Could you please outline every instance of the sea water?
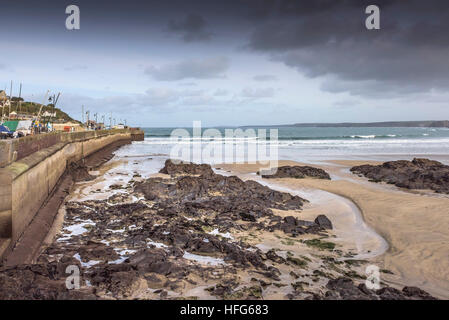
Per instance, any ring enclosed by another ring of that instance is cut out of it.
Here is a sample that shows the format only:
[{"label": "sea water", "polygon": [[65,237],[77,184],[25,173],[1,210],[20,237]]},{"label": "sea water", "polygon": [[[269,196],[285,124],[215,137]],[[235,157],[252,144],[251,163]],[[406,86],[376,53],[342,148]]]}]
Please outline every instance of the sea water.
[{"label": "sea water", "polygon": [[[409,160],[415,157],[426,157],[447,163],[446,159],[449,155],[449,128],[408,128],[386,127],[373,128],[365,127],[343,128],[331,127],[321,128],[313,127],[309,128],[299,127],[260,127],[267,130],[268,140],[270,129],[278,129],[278,140],[269,142],[277,149],[277,156],[279,160],[292,160],[304,162],[311,162],[328,159],[350,159],[388,160],[405,159]],[[225,146],[238,144],[247,147],[268,142],[258,137],[254,137],[239,139],[230,139],[225,136],[225,128],[215,128],[222,133],[222,137],[215,138],[193,137],[180,140],[176,142],[169,138],[175,128],[143,128],[145,132],[145,140],[123,148],[119,152],[129,156],[138,155],[168,156],[176,144],[185,144],[192,147],[200,143],[202,148],[209,144],[221,145],[224,151]],[[258,127],[246,127],[241,130],[253,129],[257,131]],[[193,129],[185,128],[190,134]],[[240,162],[246,159],[233,159]],[[182,159],[188,161],[192,159]]]}]

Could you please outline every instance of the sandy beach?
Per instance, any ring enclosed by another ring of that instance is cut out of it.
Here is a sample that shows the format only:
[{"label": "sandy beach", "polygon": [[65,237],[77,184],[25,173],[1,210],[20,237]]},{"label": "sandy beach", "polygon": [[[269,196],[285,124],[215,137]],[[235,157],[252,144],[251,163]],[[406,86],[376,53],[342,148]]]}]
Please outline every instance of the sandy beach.
[{"label": "sandy beach", "polygon": [[[447,299],[449,290],[449,271],[448,258],[449,196],[425,190],[403,190],[391,185],[371,182],[350,172],[349,167],[369,162],[358,160],[330,160],[307,164],[326,170],[327,179],[264,178],[257,174],[258,164],[221,164],[211,168],[208,164],[173,163],[163,154],[129,154],[130,145],[117,151],[113,159],[101,166],[90,170],[90,178],[77,182],[61,207],[52,229],[48,234],[34,263],[45,270],[73,265],[80,266],[83,277],[80,292],[63,291],[66,298],[109,299],[393,299],[425,299],[433,297]],[[44,298],[50,297],[64,286],[64,278],[51,279],[39,275]],[[366,286],[367,268],[375,265],[380,270],[380,289],[370,291]],[[15,268],[13,278],[23,282],[22,269]],[[280,161],[278,166],[306,164],[293,161]],[[15,294],[21,297],[25,294],[19,290]]]},{"label": "sandy beach", "polygon": [[[394,274],[382,274],[382,281],[394,285],[413,285],[418,286],[438,297],[448,299],[449,292],[449,197],[426,192],[409,191],[383,184],[373,183],[349,173],[349,168],[354,165],[367,164],[378,164],[379,162],[356,160],[334,160],[314,166],[324,169],[331,174],[333,180],[307,179],[270,179],[270,183],[294,189],[300,189],[304,188],[324,190],[344,197],[353,202],[360,210],[366,223],[385,239],[388,243],[388,251],[370,260],[381,269],[391,270]],[[240,175],[247,175],[258,171],[258,165],[238,164],[223,164],[215,166]],[[302,165],[293,161],[280,161],[279,166],[286,165]]]},{"label": "sandy beach", "polygon": [[[376,265],[381,271],[381,284],[400,289],[405,286],[416,286],[439,298],[447,299],[449,290],[449,263],[448,259],[449,229],[449,197],[424,190],[407,190],[380,183],[374,183],[349,172],[350,167],[363,164],[381,164],[377,161],[347,160],[329,160],[312,166],[326,170],[333,180],[280,178],[274,179],[265,179],[256,174],[259,168],[258,164],[220,164],[215,166],[214,172],[226,176],[236,175],[244,181],[254,180],[271,189],[308,199],[301,210],[273,210],[275,214],[283,218],[289,216],[312,222],[320,213],[325,215],[332,221],[334,228],[326,239],[337,245],[336,253],[319,251],[301,242],[316,236],[303,235],[300,241],[277,231],[231,228],[228,236],[265,253],[274,249],[280,257],[287,259],[291,255],[307,261],[308,267],[298,273],[297,269],[281,264],[275,264],[281,273],[279,278],[285,287],[268,286],[263,291],[263,299],[284,299],[290,292],[291,284],[298,283],[295,277],[300,276],[302,280],[301,285],[308,288],[307,292],[320,292],[325,285],[327,277],[334,277],[346,272],[353,272],[363,277],[367,265]],[[97,179],[87,183],[80,183],[67,201],[103,201],[112,196],[126,199],[124,203],[142,202],[129,190],[131,179],[142,182],[143,177],[170,179],[169,175],[157,173],[165,157],[147,158],[143,157],[119,158],[90,173],[97,175]],[[239,280],[240,285],[249,288],[254,284],[254,270],[236,269],[236,278],[223,274],[213,279],[190,275],[188,279],[180,282],[182,289],[169,291],[169,297],[179,297],[194,296],[200,299],[215,298],[206,290],[219,279],[223,282]],[[183,259],[196,259],[196,264],[224,263],[214,256],[201,258],[189,253]],[[359,265],[355,262],[347,271],[339,265],[324,263],[329,259],[344,261],[348,259],[364,262]],[[140,289],[132,292],[130,297],[149,299],[158,298],[157,294]],[[326,270],[327,276],[319,279],[312,270]],[[292,161],[280,161],[278,166],[306,164]],[[122,250],[136,251],[126,245]],[[154,243],[158,247],[166,245],[161,242]],[[292,269],[298,275],[292,276]],[[168,228],[162,219],[164,225],[163,229]],[[219,235],[225,235],[216,229]],[[193,280],[198,285],[191,285]]]}]

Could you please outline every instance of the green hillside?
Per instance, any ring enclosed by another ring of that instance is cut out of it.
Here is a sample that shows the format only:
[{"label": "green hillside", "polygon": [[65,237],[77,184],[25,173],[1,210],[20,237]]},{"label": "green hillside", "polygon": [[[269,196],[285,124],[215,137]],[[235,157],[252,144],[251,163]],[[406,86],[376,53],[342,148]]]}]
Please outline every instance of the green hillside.
[{"label": "green hillside", "polygon": [[[39,103],[30,102],[26,102],[22,101],[20,105],[20,111],[19,108],[19,103],[18,99],[13,97],[12,99],[11,112],[14,111],[18,113],[18,114],[22,114],[37,115],[41,106]],[[66,121],[79,122],[72,118],[66,113],[60,109],[56,107],[55,109],[52,104],[42,106],[42,114],[46,111],[51,113],[56,112],[56,119],[61,119]]]}]

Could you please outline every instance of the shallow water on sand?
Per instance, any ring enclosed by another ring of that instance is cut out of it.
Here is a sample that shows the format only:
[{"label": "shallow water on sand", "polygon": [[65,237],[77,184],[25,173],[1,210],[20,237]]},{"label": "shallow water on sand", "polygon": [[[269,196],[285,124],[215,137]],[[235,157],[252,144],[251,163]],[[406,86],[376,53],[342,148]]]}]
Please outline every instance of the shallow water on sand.
[{"label": "shallow water on sand", "polygon": [[[378,234],[366,224],[358,207],[350,200],[340,196],[322,190],[301,188],[302,189],[295,189],[288,187],[288,183],[284,183],[279,181],[272,181],[268,182],[255,174],[242,174],[237,175],[244,180],[252,179],[274,190],[285,192],[302,197],[310,201],[310,203],[306,205],[301,213],[300,218],[306,220],[314,220],[318,214],[325,214],[332,222],[334,228],[332,232],[336,237],[332,240],[342,245],[355,253],[354,259],[368,259],[376,257],[385,253],[389,246],[385,239]],[[221,170],[216,170],[216,172],[225,175],[230,175],[231,173]]]}]

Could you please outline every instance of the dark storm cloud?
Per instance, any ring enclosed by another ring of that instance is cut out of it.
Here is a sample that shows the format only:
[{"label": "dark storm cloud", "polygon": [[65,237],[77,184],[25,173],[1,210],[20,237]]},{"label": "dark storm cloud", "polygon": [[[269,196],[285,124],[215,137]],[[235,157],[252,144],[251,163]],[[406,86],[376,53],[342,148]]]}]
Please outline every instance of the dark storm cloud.
[{"label": "dark storm cloud", "polygon": [[206,22],[201,15],[193,14],[189,14],[183,20],[179,21],[175,21],[173,20],[169,22],[168,27],[170,31],[179,34],[185,42],[202,41],[209,40],[212,34],[206,30]]},{"label": "dark storm cloud", "polygon": [[[167,29],[187,42],[208,40],[208,53],[198,52],[181,42],[178,47],[169,47],[170,53],[189,51],[189,56],[210,56],[204,60],[191,60],[160,66],[149,66],[145,73],[157,80],[172,81],[186,79],[206,79],[223,77],[229,66],[228,59],[210,58],[221,53],[212,51],[236,43],[245,44],[250,53],[263,54],[290,67],[311,78],[323,77],[322,89],[331,92],[349,92],[354,95],[374,97],[392,97],[409,93],[427,92],[433,90],[449,91],[449,1],[445,0],[312,0],[243,0],[227,1],[217,0],[113,1],[100,0],[96,1],[76,0],[81,10],[81,30],[77,33],[68,33],[64,28],[64,8],[68,4],[59,0],[35,2],[9,1],[0,0],[0,36],[17,39],[50,37],[52,42],[63,47],[66,41],[74,41],[87,51],[103,44],[109,36],[116,50],[141,52],[141,43],[152,43],[154,33],[166,35]],[[381,10],[381,30],[366,30],[364,24],[366,18],[365,7],[372,4],[378,5]],[[252,79],[258,81],[264,81],[263,74]],[[10,36],[11,24],[17,34]],[[18,16],[21,21],[20,25],[15,22]]]},{"label": "dark storm cloud", "polygon": [[150,66],[145,69],[145,74],[149,75],[156,80],[165,81],[175,81],[185,79],[202,79],[221,78],[225,76],[225,73],[229,67],[229,60],[224,57],[218,57],[214,58],[209,58],[198,60],[191,59],[172,64],[168,64],[158,67]]},{"label": "dark storm cloud", "polygon": [[[303,2],[291,1],[266,1],[267,15],[260,15],[249,41],[249,48],[255,51],[268,53],[273,60],[280,61],[310,77],[324,76],[328,79],[322,86],[323,90],[334,92],[349,91],[353,95],[387,96],[415,92],[424,92],[434,89],[449,90],[449,1],[369,1],[317,1]],[[381,30],[367,30],[364,25],[367,16],[364,12],[366,5],[378,3],[381,11]]]}]

